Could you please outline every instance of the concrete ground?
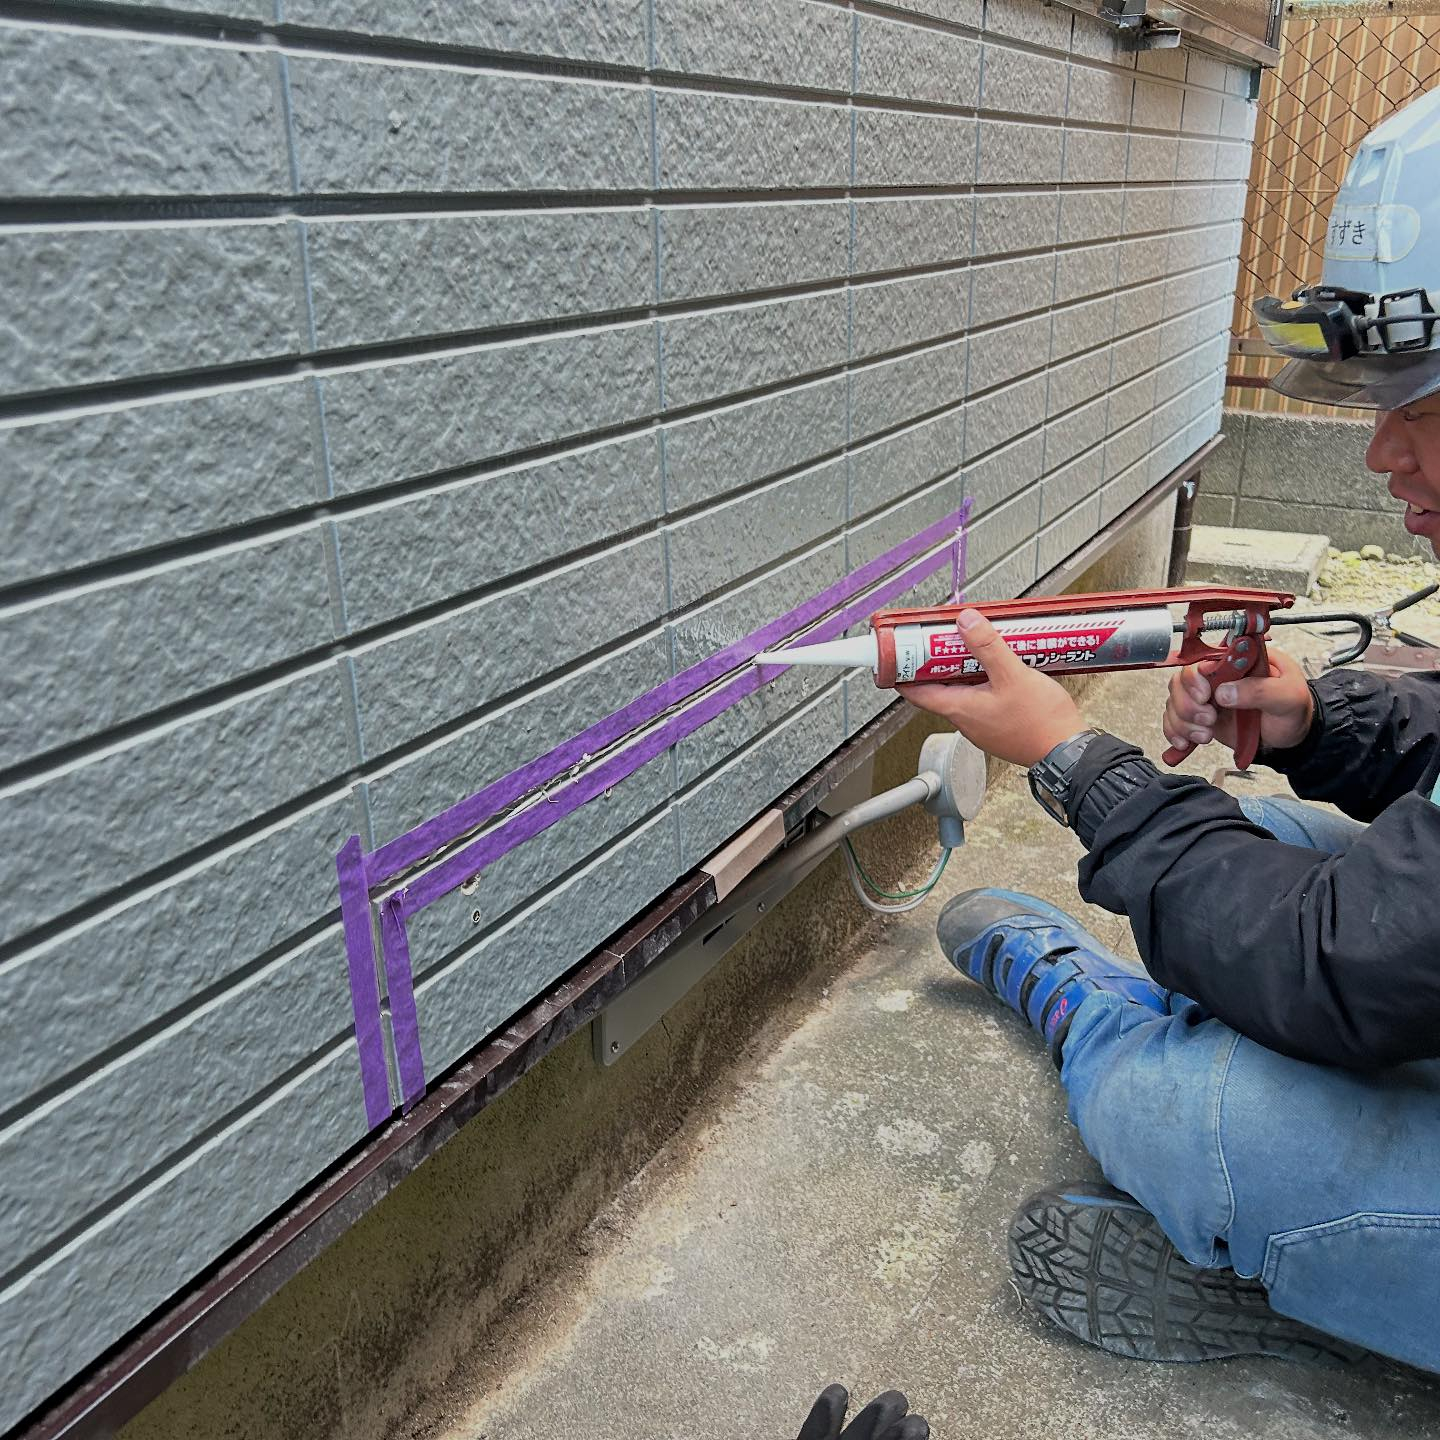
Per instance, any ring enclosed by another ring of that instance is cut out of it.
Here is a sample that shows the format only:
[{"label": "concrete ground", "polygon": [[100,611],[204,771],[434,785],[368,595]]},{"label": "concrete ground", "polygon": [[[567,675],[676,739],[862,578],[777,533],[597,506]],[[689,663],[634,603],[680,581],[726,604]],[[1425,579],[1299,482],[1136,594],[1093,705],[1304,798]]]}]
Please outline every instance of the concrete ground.
[{"label": "concrete ground", "polygon": [[[1039,811],[1012,770],[993,792],[933,899],[910,916],[876,923],[848,969],[802,1013],[779,1018],[763,1036],[747,1079],[683,1131],[591,1227],[584,1256],[517,1310],[508,1331],[472,1358],[421,1431],[452,1440],[787,1440],[822,1385],[839,1379],[861,1398],[897,1384],[930,1419],[937,1440],[1001,1437],[1333,1437],[1440,1438],[1440,1380],[1384,1364],[1362,1371],[1325,1371],[1259,1360],[1176,1367],[1125,1362],[1078,1344],[1024,1312],[1007,1278],[1005,1234],[1014,1206],[1038,1187],[1097,1174],[1067,1120],[1054,1069],[1022,1022],[945,966],[934,945],[933,921],[947,895],[982,883],[1021,888],[1081,911],[1073,883],[1078,843]],[[1084,696],[1088,717],[1157,751],[1164,675],[1150,673],[1099,678]],[[1101,911],[1085,917],[1109,943],[1133,953],[1124,923]],[[859,842],[863,855],[883,855],[884,834],[872,831]],[[1282,788],[1270,777],[1226,782],[1229,788]],[[1222,757],[1212,754],[1190,765],[1208,775]]]}]

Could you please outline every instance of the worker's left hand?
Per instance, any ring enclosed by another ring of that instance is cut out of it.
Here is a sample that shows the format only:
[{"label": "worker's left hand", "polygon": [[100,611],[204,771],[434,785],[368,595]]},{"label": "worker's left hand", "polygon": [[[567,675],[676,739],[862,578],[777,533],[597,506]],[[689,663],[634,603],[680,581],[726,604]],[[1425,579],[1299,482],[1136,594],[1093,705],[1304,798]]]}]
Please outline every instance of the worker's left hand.
[{"label": "worker's left hand", "polygon": [[1037,762],[1058,744],[1087,728],[1072,697],[1056,680],[1025,664],[1004,642],[989,621],[976,610],[964,610],[956,620],[968,649],[982,665],[988,678],[981,684],[924,683],[898,686],[899,693],[916,706],[946,718],[975,746],[995,756],[1027,767]]},{"label": "worker's left hand", "polygon": [[890,1390],[875,1398],[858,1413],[848,1426],[842,1430],[849,1399],[846,1388],[835,1383],[820,1393],[796,1440],[928,1440],[930,1433],[927,1421],[921,1416],[908,1414],[908,1400],[901,1392]]}]

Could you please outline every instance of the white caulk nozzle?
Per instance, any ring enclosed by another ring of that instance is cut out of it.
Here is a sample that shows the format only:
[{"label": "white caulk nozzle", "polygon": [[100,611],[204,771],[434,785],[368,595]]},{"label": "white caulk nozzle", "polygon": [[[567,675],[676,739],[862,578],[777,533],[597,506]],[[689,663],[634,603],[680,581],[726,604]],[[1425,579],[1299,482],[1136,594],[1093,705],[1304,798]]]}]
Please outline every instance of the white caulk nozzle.
[{"label": "white caulk nozzle", "polygon": [[874,632],[864,635],[767,652],[757,655],[754,662],[757,666],[831,666],[849,668],[866,668],[874,672],[878,667],[878,646]]}]

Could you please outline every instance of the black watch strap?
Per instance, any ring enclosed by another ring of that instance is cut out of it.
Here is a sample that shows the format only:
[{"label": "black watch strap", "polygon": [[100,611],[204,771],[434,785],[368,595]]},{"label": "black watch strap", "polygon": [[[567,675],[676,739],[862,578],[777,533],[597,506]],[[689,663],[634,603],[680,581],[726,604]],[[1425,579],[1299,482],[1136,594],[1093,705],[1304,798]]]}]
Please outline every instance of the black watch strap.
[{"label": "black watch strap", "polygon": [[1081,756],[1092,741],[1105,732],[1095,727],[1091,727],[1059,743],[1028,771],[1031,794],[1060,824],[1068,826],[1067,805],[1075,768]]}]

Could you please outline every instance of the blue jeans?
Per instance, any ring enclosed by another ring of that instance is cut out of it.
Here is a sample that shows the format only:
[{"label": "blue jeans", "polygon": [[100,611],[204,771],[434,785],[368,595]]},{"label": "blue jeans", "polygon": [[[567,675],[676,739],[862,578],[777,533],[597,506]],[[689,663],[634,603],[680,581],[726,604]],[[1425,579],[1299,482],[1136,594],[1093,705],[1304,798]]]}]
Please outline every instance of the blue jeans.
[{"label": "blue jeans", "polygon": [[[1264,1282],[1274,1309],[1317,1329],[1432,1371],[1440,1371],[1440,1061],[1415,1062],[1378,1072],[1345,1071],[1287,1058],[1241,1036],[1182,995],[1171,994],[1169,1015],[1161,1016],[1107,993],[1083,1001],[1064,1045],[1062,1076],[1071,1117],[1110,1181],[1146,1206],[1187,1261],[1202,1267],[1228,1267]],[[1242,800],[1247,817],[1287,843],[1341,852],[1365,827],[1290,799]]]}]

